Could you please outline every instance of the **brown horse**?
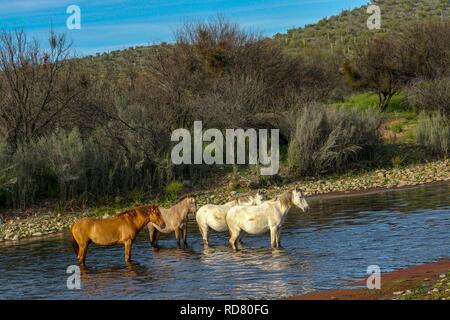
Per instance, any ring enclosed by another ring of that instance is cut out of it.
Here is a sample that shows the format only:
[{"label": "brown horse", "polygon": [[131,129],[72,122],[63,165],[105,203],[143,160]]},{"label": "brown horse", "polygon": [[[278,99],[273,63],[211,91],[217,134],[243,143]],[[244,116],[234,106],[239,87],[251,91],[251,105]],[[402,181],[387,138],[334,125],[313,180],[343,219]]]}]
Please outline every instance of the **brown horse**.
[{"label": "brown horse", "polygon": [[176,239],[178,248],[180,245],[180,233],[182,233],[183,243],[186,248],[187,244],[187,223],[188,213],[196,213],[196,205],[195,196],[191,194],[186,195],[179,199],[177,203],[168,209],[164,208],[160,208],[162,216],[166,224],[166,228],[158,228],[156,225],[148,224],[149,234],[151,243],[154,248],[158,248],[158,241],[160,233],[170,233],[175,232]]},{"label": "brown horse", "polygon": [[143,227],[150,223],[157,225],[161,228],[165,228],[165,224],[158,206],[154,205],[150,205],[128,210],[119,214],[113,218],[103,219],[84,218],[74,223],[71,228],[73,246],[81,267],[85,265],[85,258],[88,245],[92,242],[99,245],[112,245],[120,243],[125,245],[125,259],[126,263],[131,263],[131,251],[132,243],[136,236]]}]

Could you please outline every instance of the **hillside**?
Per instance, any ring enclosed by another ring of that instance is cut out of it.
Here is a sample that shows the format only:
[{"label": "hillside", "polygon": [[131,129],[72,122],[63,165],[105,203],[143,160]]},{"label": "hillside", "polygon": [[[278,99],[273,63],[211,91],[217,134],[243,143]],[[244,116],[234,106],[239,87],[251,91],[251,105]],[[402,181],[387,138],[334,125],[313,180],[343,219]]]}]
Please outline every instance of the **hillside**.
[{"label": "hillside", "polygon": [[[375,32],[382,32],[395,29],[399,26],[417,19],[424,19],[445,16],[450,17],[450,0],[425,0],[421,1],[407,0],[377,0],[372,2],[380,6],[382,18],[381,29],[377,31],[370,31],[365,24],[369,16],[366,12],[367,6],[342,11],[338,16],[326,17],[314,24],[307,25],[303,28],[290,29],[284,34],[276,34],[273,38],[267,39],[286,48],[287,52],[294,54],[298,49],[319,47],[325,49],[336,50],[340,48],[347,49],[358,37]],[[119,50],[87,57],[82,59],[89,67],[100,68],[102,74],[115,74],[131,64],[137,67],[142,67],[151,55],[153,46],[132,47],[124,50]]]},{"label": "hillside", "polygon": [[274,36],[274,40],[280,44],[286,47],[290,53],[300,48],[320,47],[320,48],[333,50],[337,48],[341,48],[345,50],[359,37],[375,32],[385,32],[389,30],[394,30],[400,26],[412,21],[446,16],[450,16],[450,1],[446,0],[425,0],[421,1],[409,0],[377,0],[372,2],[380,7],[381,11],[381,30],[369,30],[366,25],[367,20],[370,15],[366,13],[367,6],[363,6],[352,10],[344,10],[338,16],[326,17],[314,24],[307,25],[303,28],[297,28],[288,30],[286,34],[278,34]]}]

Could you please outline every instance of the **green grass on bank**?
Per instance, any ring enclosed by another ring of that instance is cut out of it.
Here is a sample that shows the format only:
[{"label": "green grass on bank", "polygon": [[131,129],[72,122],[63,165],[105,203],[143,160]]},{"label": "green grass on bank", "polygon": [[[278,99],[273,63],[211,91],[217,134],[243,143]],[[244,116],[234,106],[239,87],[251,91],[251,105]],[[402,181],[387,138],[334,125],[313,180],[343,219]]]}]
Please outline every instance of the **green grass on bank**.
[{"label": "green grass on bank", "polygon": [[[393,97],[384,115],[383,137],[387,143],[398,143],[415,144],[415,134],[419,113],[417,109],[409,104],[406,97],[402,92]],[[367,92],[363,93],[352,94],[343,101],[331,103],[330,105],[340,108],[356,108],[361,110],[376,109],[378,108],[378,96],[374,93]]]},{"label": "green grass on bank", "polygon": [[[378,105],[378,98],[377,94],[369,92],[361,93],[352,94],[344,100],[345,101],[332,103],[332,105],[339,107],[355,107],[362,110],[371,109],[376,109]],[[406,115],[410,117],[417,112],[409,104],[405,95],[401,93],[393,96],[388,107],[386,111],[388,113],[401,113]]]}]

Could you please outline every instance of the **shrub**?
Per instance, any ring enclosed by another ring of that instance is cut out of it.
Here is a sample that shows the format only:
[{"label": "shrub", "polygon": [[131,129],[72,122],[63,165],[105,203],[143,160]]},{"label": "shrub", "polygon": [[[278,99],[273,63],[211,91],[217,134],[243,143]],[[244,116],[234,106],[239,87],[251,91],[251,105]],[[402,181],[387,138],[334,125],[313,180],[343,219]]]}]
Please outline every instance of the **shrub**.
[{"label": "shrub", "polygon": [[404,164],[405,158],[400,155],[397,155],[391,158],[391,163],[394,168],[400,168]]},{"label": "shrub", "polygon": [[177,199],[179,195],[183,188],[183,184],[180,182],[175,180],[171,182],[165,187],[165,192],[168,199],[173,201]]},{"label": "shrub", "polygon": [[412,105],[414,105],[423,110],[432,111],[434,110],[442,112],[450,116],[450,78],[444,78],[442,79],[438,79],[427,81],[419,81],[410,86],[407,91],[408,93],[408,99]]},{"label": "shrub", "polygon": [[417,142],[434,155],[446,157],[448,156],[450,148],[450,121],[449,117],[440,112],[434,112],[429,114],[422,112],[419,117],[416,134]]},{"label": "shrub", "polygon": [[378,130],[382,120],[378,114],[370,110],[360,111],[353,109],[339,109],[312,105],[305,108],[299,113],[291,139],[288,152],[288,161],[290,169],[301,175],[316,175],[341,171],[357,161],[371,158],[376,148],[382,143]]},{"label": "shrub", "polygon": [[108,199],[118,195],[141,194],[151,191],[153,187],[160,186],[172,180],[172,168],[168,161],[164,152],[150,150],[149,145],[155,146],[149,136],[145,136],[145,144],[134,134],[120,130],[122,135],[121,140],[117,142],[117,136],[109,130],[100,127],[89,137],[83,139],[77,129],[68,132],[60,130],[49,136],[30,143],[20,145],[15,150],[9,147],[4,143],[0,145],[0,205],[15,207],[25,207],[43,200],[63,201],[74,200],[83,201]]},{"label": "shrub", "polygon": [[419,76],[425,79],[434,79],[447,76],[450,68],[450,20],[446,19],[433,19],[425,21],[411,23],[399,28],[399,32],[389,32],[381,35],[377,33],[374,37],[360,38],[346,61],[341,68],[341,72],[349,84],[356,89],[364,89],[377,93],[379,97],[379,105],[381,112],[386,110],[392,97],[401,90],[403,86],[408,84]]}]

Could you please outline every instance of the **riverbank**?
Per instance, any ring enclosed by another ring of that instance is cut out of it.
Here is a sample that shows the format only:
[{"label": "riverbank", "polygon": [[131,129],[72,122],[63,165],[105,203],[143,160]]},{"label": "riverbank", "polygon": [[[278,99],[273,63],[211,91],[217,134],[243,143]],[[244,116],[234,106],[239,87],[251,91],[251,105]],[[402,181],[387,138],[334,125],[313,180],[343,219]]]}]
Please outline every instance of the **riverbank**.
[{"label": "riverbank", "polygon": [[[309,198],[317,196],[348,196],[352,194],[373,192],[385,189],[401,188],[443,181],[450,181],[450,159],[398,168],[382,169],[355,174],[329,177],[322,179],[311,179],[296,181],[279,185],[275,185],[264,188],[269,197],[273,197],[297,185],[301,187]],[[83,217],[109,217],[124,210],[126,208],[106,207],[92,208],[77,212],[66,212],[58,210],[50,210],[21,218],[11,218],[3,222],[0,226],[0,242],[9,241],[17,241],[24,238],[39,237],[60,232],[70,227],[73,222]],[[198,205],[209,203],[222,203],[227,201],[235,195],[234,191],[228,191],[227,186],[220,186],[215,189],[202,193],[198,198]],[[161,203],[165,206],[170,203]]]},{"label": "riverbank", "polygon": [[[290,298],[290,300],[450,300],[450,260],[446,259],[435,262],[428,263],[394,271],[385,273],[381,272],[381,289],[375,289],[359,288],[353,289],[342,289],[319,291],[303,295]],[[354,282],[349,285],[365,287],[367,278]]]}]

